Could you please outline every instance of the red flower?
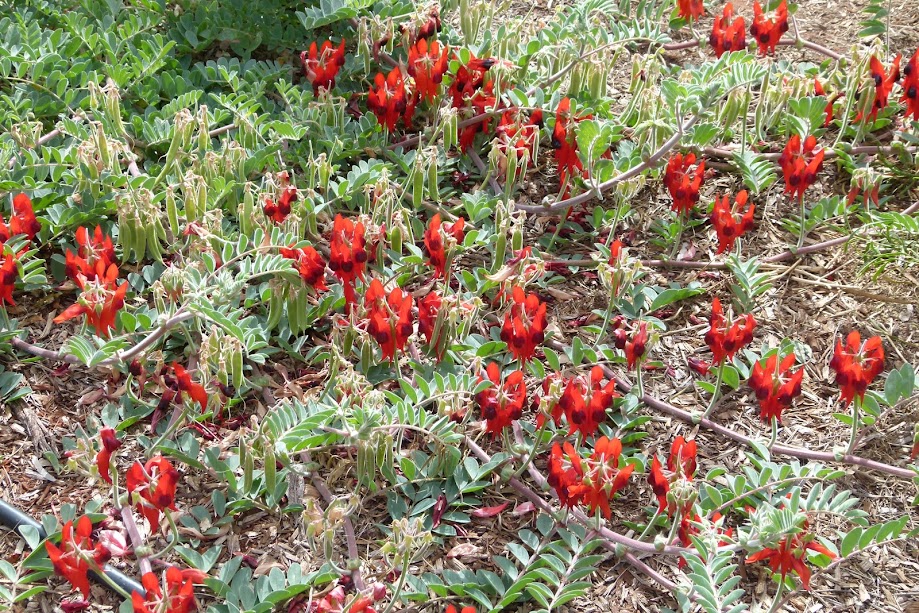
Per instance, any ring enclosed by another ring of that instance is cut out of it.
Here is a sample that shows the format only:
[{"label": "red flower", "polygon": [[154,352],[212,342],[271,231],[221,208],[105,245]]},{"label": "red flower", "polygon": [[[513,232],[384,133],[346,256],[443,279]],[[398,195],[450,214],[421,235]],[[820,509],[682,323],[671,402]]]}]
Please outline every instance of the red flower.
[{"label": "red flower", "polygon": [[386,77],[381,73],[377,74],[368,96],[368,107],[376,116],[379,124],[383,126],[389,132],[394,132],[396,124],[400,117],[404,119],[406,126],[410,126],[416,102],[413,94],[407,89],[401,69],[397,67],[392,69]]},{"label": "red flower", "polygon": [[18,276],[17,258],[11,254],[3,255],[3,261],[0,265],[0,306],[4,303],[14,305],[13,293],[15,289],[15,282]]},{"label": "red flower", "polygon": [[[870,60],[870,74],[875,86],[874,99],[872,107],[866,118],[869,122],[876,120],[878,112],[887,106],[890,93],[893,86],[900,78],[899,66],[901,59],[901,55],[897,55],[892,64],[891,69],[889,74],[885,73],[883,65],[877,57],[872,56]],[[860,111],[855,118],[856,122],[865,119]]]},{"label": "red flower", "polygon": [[283,223],[292,210],[291,203],[297,200],[297,188],[290,186],[284,188],[276,204],[270,197],[265,197],[265,204],[263,208],[264,213],[276,223]]},{"label": "red flower", "polygon": [[692,166],[696,161],[695,153],[690,153],[684,157],[681,153],[676,153],[670,158],[667,165],[664,178],[664,183],[673,199],[672,210],[682,213],[689,213],[699,200],[699,191],[704,177],[705,163],[704,159],[699,163],[694,172],[690,170]]},{"label": "red flower", "polygon": [[630,370],[636,368],[645,353],[648,340],[647,322],[640,322],[637,331],[634,330],[630,339],[626,341],[624,348],[627,360],[627,366]]},{"label": "red flower", "polygon": [[[696,469],[697,446],[694,440],[688,442],[681,436],[677,436],[672,444],[666,474],[656,454],[652,460],[652,467],[647,479],[653,491],[659,502],[659,513],[668,510],[668,516],[673,517],[678,511],[683,521],[687,517],[692,508],[696,495],[691,483]],[[673,495],[668,495],[671,490],[675,491]]]},{"label": "red flower", "polygon": [[338,47],[333,48],[331,41],[326,40],[318,51],[316,42],[311,43],[308,55],[305,50],[299,54],[304,73],[307,79],[312,85],[314,95],[319,95],[319,88],[330,89],[335,86],[335,79],[341,67],[345,61],[344,55],[345,51],[345,41],[343,38]]},{"label": "red flower", "polygon": [[109,332],[115,325],[115,318],[117,313],[124,305],[124,300],[128,287],[127,281],[117,286],[117,280],[119,272],[116,264],[110,264],[102,277],[97,275],[95,279],[89,281],[81,275],[77,274],[77,283],[83,290],[76,304],[70,306],[54,319],[54,323],[60,323],[82,315],[86,315],[86,323],[94,329],[100,336],[108,336]]},{"label": "red flower", "polygon": [[158,455],[148,461],[143,465],[138,461],[133,464],[126,475],[126,487],[128,492],[136,502],[139,511],[148,521],[153,529],[159,525],[159,513],[167,509],[176,510],[175,503],[175,495],[180,474],[168,460]]},{"label": "red flower", "polygon": [[451,237],[457,244],[463,242],[465,219],[459,218],[455,223],[441,225],[440,213],[436,213],[432,218],[424,234],[424,244],[429,254],[429,261],[435,270],[435,278],[446,277],[447,251],[444,239],[447,236]]},{"label": "red flower", "polygon": [[845,346],[837,339],[833,357],[829,365],[836,373],[836,383],[841,387],[841,397],[846,407],[856,396],[862,401],[868,387],[872,382],[883,370],[885,357],[881,339],[877,336],[871,338],[862,343],[859,331],[851,331],[847,337]]},{"label": "red flower", "polygon": [[[471,606],[463,607],[459,613],[476,613],[475,607]],[[453,605],[448,605],[444,613],[458,613],[457,608]]]},{"label": "red flower", "polygon": [[702,376],[706,376],[709,374],[711,365],[697,358],[691,357],[687,357],[687,363],[690,369]]},{"label": "red flower", "polygon": [[432,290],[425,297],[418,301],[418,330],[421,335],[425,337],[429,345],[435,347],[439,345],[438,341],[441,334],[435,339],[435,331],[438,314],[442,305],[442,297]]},{"label": "red flower", "polygon": [[730,198],[727,194],[721,199],[716,198],[714,204],[711,216],[711,222],[717,233],[719,244],[717,252],[719,254],[732,249],[736,240],[746,232],[753,228],[753,219],[755,207],[751,202],[747,208],[748,194],[746,190],[738,192],[733,208],[730,203]]},{"label": "red flower", "polygon": [[26,194],[20,193],[13,198],[13,214],[10,219],[9,229],[3,223],[2,217],[0,217],[0,243],[4,243],[12,236],[21,234],[27,236],[29,241],[33,240],[35,235],[40,231],[41,227],[35,216],[31,200]]},{"label": "red flower", "polygon": [[107,427],[100,430],[100,437],[102,445],[102,449],[97,453],[95,462],[101,477],[105,482],[112,484],[110,473],[110,458],[112,453],[122,446],[122,442],[117,439],[116,432],[113,428]]},{"label": "red flower", "polygon": [[725,6],[721,15],[715,18],[709,42],[713,49],[716,57],[720,58],[726,51],[738,51],[746,49],[745,28],[745,22],[743,16],[733,17],[733,4],[728,2]]},{"label": "red flower", "polygon": [[613,405],[614,400],[618,395],[615,390],[615,381],[608,381],[603,385],[604,376],[602,368],[598,366],[593,366],[586,381],[581,377],[572,378],[568,382],[558,402],[558,408],[564,412],[570,426],[569,436],[573,435],[579,431],[585,438],[596,434],[599,424],[604,422],[607,418],[607,412]]},{"label": "red flower", "polygon": [[678,13],[679,17],[689,21],[696,20],[703,15],[705,11],[703,3],[703,0],[677,0]]},{"label": "red flower", "polygon": [[[583,175],[584,171],[582,163],[578,155],[578,148],[573,124],[570,124],[570,99],[566,97],[560,101],[556,111],[556,119],[551,141],[551,145],[554,150],[559,172],[559,181],[561,185],[566,186],[565,193],[568,194],[567,183],[571,175]],[[575,117],[574,121],[579,120]]]},{"label": "red flower", "polygon": [[569,496],[576,499],[582,504],[586,504],[591,512],[601,511],[608,520],[611,516],[610,503],[616,493],[626,485],[629,477],[634,469],[634,465],[619,467],[622,445],[620,439],[603,436],[596,441],[593,452],[590,457],[573,463],[573,467],[579,479],[578,483],[568,487]]},{"label": "red flower", "polygon": [[497,363],[491,362],[486,369],[487,379],[479,376],[477,383],[489,380],[493,385],[476,395],[476,401],[486,422],[486,431],[492,433],[494,438],[513,421],[520,419],[527,393],[522,371],[515,371],[502,380],[500,368]]},{"label": "red flower", "polygon": [[[808,550],[823,554],[832,559],[837,556],[825,547],[814,540],[815,536],[805,533],[791,534],[782,539],[775,548],[766,548],[750,556],[746,560],[747,564],[768,559],[772,572],[781,574],[783,581],[789,571],[793,571],[801,578],[804,589],[808,590],[811,573],[805,562],[806,554]],[[806,521],[804,527],[806,530]]]},{"label": "red flower", "polygon": [[325,291],[328,289],[325,283],[325,275],[326,265],[320,254],[311,246],[307,246],[299,249],[289,248],[281,248],[280,252],[283,257],[293,260],[300,276],[303,281],[317,291]]},{"label": "red flower", "polygon": [[429,42],[422,37],[408,50],[408,72],[414,79],[418,94],[420,98],[432,103],[438,94],[441,83],[448,66],[448,50],[446,46],[441,47],[437,41]]},{"label": "red flower", "polygon": [[142,584],[147,593],[145,597],[135,590],[132,594],[133,613],[188,613],[197,609],[194,593],[194,585],[192,579],[187,579],[178,568],[171,566],[166,569],[164,576],[165,582],[165,594],[161,587],[160,582],[156,574],[152,572],[145,573],[142,577]]},{"label": "red flower", "polygon": [[817,143],[816,139],[813,135],[807,136],[802,147],[800,135],[794,134],[790,138],[779,159],[779,164],[782,169],[786,184],[785,192],[799,198],[803,198],[804,193],[815,180],[817,174],[821,168],[825,157],[825,150],[821,149],[814,153]]},{"label": "red flower", "polygon": [[512,293],[513,302],[505,318],[500,335],[501,340],[505,342],[515,358],[521,362],[525,362],[533,357],[536,347],[543,342],[545,329],[547,324],[546,315],[546,305],[534,294],[525,295],[523,289],[519,286],[515,286]]},{"label": "red flower", "polygon": [[62,529],[60,547],[53,544],[50,540],[45,542],[45,547],[56,573],[67,579],[73,587],[81,592],[84,598],[89,598],[90,587],[87,573],[91,570],[100,570],[111,556],[110,552],[100,542],[94,545],[91,538],[92,528],[92,522],[89,517],[84,515],[77,522],[76,532],[74,533],[72,521],[66,522]]},{"label": "red flower", "polygon": [[761,412],[761,418],[764,422],[774,418],[781,423],[781,412],[790,406],[794,398],[801,393],[801,385],[805,369],[801,368],[792,373],[790,371],[796,361],[795,353],[790,353],[779,363],[777,353],[770,356],[763,365],[762,361],[758,361],[754,366],[748,383],[755,393],[760,404]]},{"label": "red flower", "polygon": [[778,43],[784,33],[789,30],[788,21],[788,12],[786,0],[782,0],[775,12],[773,17],[766,19],[761,6],[758,0],[754,0],[754,19],[750,29],[750,34],[758,43],[759,54],[764,56],[770,53],[774,54]]},{"label": "red flower", "polygon": [[713,355],[713,364],[720,364],[726,359],[730,360],[738,350],[751,342],[756,324],[752,314],[746,314],[729,323],[725,318],[720,301],[717,297],[713,299],[710,321],[710,328],[705,335],[705,341]]},{"label": "red flower", "polygon": [[573,463],[579,463],[580,459],[571,444],[566,441],[563,448],[557,443],[553,444],[547,464],[547,482],[556,492],[562,506],[573,508],[578,502],[577,498],[569,496],[569,489],[578,483],[578,473],[573,467]]},{"label": "red flower", "polygon": [[400,288],[395,288],[387,295],[381,282],[377,279],[373,279],[365,296],[365,306],[368,312],[368,320],[367,331],[377,342],[381,346],[383,359],[395,360],[395,351],[404,349],[406,343],[413,330],[412,311],[413,299],[410,293],[404,295]]},{"label": "red flower", "polygon": [[492,58],[480,59],[470,55],[470,60],[467,64],[459,66],[448,91],[451,97],[451,103],[454,108],[461,109],[467,106],[467,101],[475,97],[483,89],[487,89],[491,81],[485,82],[486,72],[497,62]]},{"label": "red flower", "polygon": [[906,103],[906,112],[905,116],[908,120],[911,114],[915,120],[919,120],[919,50],[917,50],[907,64],[903,71],[903,80],[902,84],[903,94],[900,100]]},{"label": "red flower", "polygon": [[178,390],[185,393],[191,400],[198,403],[202,410],[206,409],[208,402],[208,395],[203,385],[193,382],[190,373],[183,367],[176,362],[172,362],[172,368],[176,379]]},{"label": "red flower", "polygon": [[[824,127],[828,127],[832,121],[834,114],[834,102],[845,94],[840,93],[836,93],[833,97],[829,98],[825,110],[825,116]],[[816,76],[814,80],[815,88],[814,86],[815,95],[820,96],[827,96],[823,86]]]},{"label": "red flower", "polygon": [[330,244],[330,256],[329,267],[343,285],[346,304],[346,312],[356,301],[356,295],[354,287],[355,278],[363,280],[368,255],[365,249],[366,241],[362,222],[355,223],[339,214],[335,218]]},{"label": "red flower", "polygon": [[69,248],[66,253],[66,275],[76,283],[79,275],[83,275],[86,279],[91,281],[103,275],[109,266],[116,263],[116,257],[113,243],[111,237],[103,234],[101,227],[97,225],[91,238],[86,228],[81,226],[76,232],[75,236],[78,247],[76,255]]}]

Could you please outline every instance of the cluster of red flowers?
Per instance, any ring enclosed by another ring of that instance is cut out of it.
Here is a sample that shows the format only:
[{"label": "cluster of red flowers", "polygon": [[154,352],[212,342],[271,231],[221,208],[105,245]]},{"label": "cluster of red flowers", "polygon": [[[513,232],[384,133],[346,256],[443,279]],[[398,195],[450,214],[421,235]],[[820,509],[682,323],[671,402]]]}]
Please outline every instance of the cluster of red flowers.
[{"label": "cluster of red flowers", "polygon": [[444,613],[476,613],[475,607],[469,606],[464,607],[458,612],[457,608],[453,605],[448,605]]},{"label": "cluster of red flowers", "polygon": [[45,541],[45,548],[53,565],[55,572],[68,580],[73,587],[81,592],[84,598],[88,598],[90,590],[88,575],[89,570],[100,570],[111,557],[111,551],[101,543],[93,543],[91,536],[93,528],[91,519],[84,515],[77,522],[76,530],[74,532],[73,521],[66,522],[62,529],[60,547],[49,541]]},{"label": "cluster of red flowers", "polygon": [[175,503],[176,491],[180,474],[168,460],[158,455],[143,464],[139,461],[135,462],[128,471],[126,477],[126,487],[132,501],[136,502],[137,509],[148,521],[153,530],[159,525],[160,513],[167,509],[176,510]]},{"label": "cluster of red flowers", "polygon": [[727,51],[738,51],[746,49],[745,22],[742,16],[734,17],[734,8],[732,3],[728,2],[725,6],[721,15],[715,18],[709,41],[718,59]]},{"label": "cluster of red flowers", "polygon": [[750,28],[750,34],[757,42],[760,55],[765,55],[769,53],[774,53],[781,37],[789,29],[788,22],[788,10],[786,0],[782,0],[776,9],[773,16],[767,19],[759,2],[754,0],[754,18]]},{"label": "cluster of red flowers", "polygon": [[[24,235],[31,241],[40,230],[40,225],[35,216],[30,198],[24,194],[19,194],[13,198],[13,212],[8,227],[2,215],[0,215],[0,251],[11,236]],[[17,263],[18,255],[14,254],[3,255],[0,265],[0,307],[5,303],[11,305],[15,304],[13,293],[18,272]]]},{"label": "cluster of red flowers", "polygon": [[794,398],[800,394],[804,371],[803,367],[791,373],[796,360],[795,353],[790,353],[779,362],[777,353],[772,355],[764,361],[758,361],[754,366],[748,382],[749,386],[753,389],[760,404],[761,411],[760,415],[763,422],[775,419],[781,423],[781,412],[790,406]]},{"label": "cluster of red flowers", "polygon": [[704,338],[713,355],[713,364],[720,364],[727,360],[733,359],[734,354],[752,341],[756,323],[752,314],[746,314],[734,320],[729,322],[725,316],[720,300],[716,296],[713,300],[710,321],[710,328],[706,333]]},{"label": "cluster of red flowers", "polygon": [[571,176],[580,176],[584,174],[583,165],[578,155],[578,148],[574,129],[574,125],[571,121],[577,122],[587,117],[570,117],[570,99],[566,97],[560,101],[556,111],[556,117],[551,140],[551,145],[555,152],[555,156],[558,166],[560,184],[565,186],[565,198],[569,191],[567,184]]},{"label": "cluster of red flowers", "polygon": [[691,168],[696,163],[696,157],[694,153],[690,153],[685,156],[679,152],[670,158],[665,171],[664,182],[673,200],[672,209],[681,214],[688,214],[699,200],[699,191],[704,178],[705,164],[703,159],[692,172]]},{"label": "cluster of red flowers", "polygon": [[[569,437],[578,432],[585,438],[596,434],[599,424],[607,420],[607,411],[613,407],[614,399],[618,397],[614,381],[605,381],[603,370],[600,366],[594,366],[586,378],[579,376],[568,379],[558,400],[551,408],[549,412],[556,426],[560,426],[563,415],[567,420],[569,427]],[[543,384],[543,392],[547,394],[554,378],[547,378]],[[538,417],[538,425],[542,426],[545,416],[541,414]]]},{"label": "cluster of red flowers", "polygon": [[373,279],[365,295],[365,305],[368,319],[367,332],[381,347],[384,360],[395,360],[395,351],[404,349],[406,343],[413,330],[412,308],[413,304],[412,294],[404,294],[401,289],[397,287],[391,290],[387,295],[381,282],[377,279]]},{"label": "cluster of red flowers", "polygon": [[282,192],[276,204],[271,198],[266,197],[263,209],[264,213],[275,223],[283,223],[291,212],[291,203],[297,200],[297,189],[292,186],[282,186]]},{"label": "cluster of red flowers", "polygon": [[830,362],[830,368],[836,372],[836,383],[841,387],[841,397],[844,405],[848,406],[854,398],[863,399],[868,387],[881,372],[884,366],[885,357],[881,339],[877,336],[869,338],[863,343],[859,331],[851,331],[847,337],[845,345],[838,339],[835,347],[834,354]]},{"label": "cluster of red flowers", "polygon": [[316,291],[326,291],[325,278],[326,265],[320,254],[311,246],[307,246],[299,249],[291,248],[281,248],[280,252],[283,257],[293,260],[296,268],[302,280]]},{"label": "cluster of red flowers", "polygon": [[[107,266],[101,275],[93,273],[95,277],[91,280],[78,273],[76,277],[76,283],[81,288],[82,292],[77,302],[66,309],[54,319],[54,323],[61,323],[85,314],[87,324],[102,336],[108,336],[110,330],[115,327],[115,318],[119,310],[123,308],[128,286],[127,280],[118,285],[119,271],[117,265],[113,263]],[[100,270],[97,266],[96,272]]]},{"label": "cluster of red flowers", "polygon": [[522,416],[523,406],[526,400],[527,392],[522,371],[514,371],[502,379],[501,369],[497,363],[491,361],[486,369],[487,380],[479,375],[477,383],[481,383],[486,380],[491,382],[492,386],[482,391],[476,395],[476,401],[486,422],[486,431],[492,433],[496,438],[503,429]]},{"label": "cluster of red flowers", "polygon": [[447,70],[449,51],[446,46],[442,46],[436,41],[428,42],[425,38],[421,38],[408,50],[408,72],[414,79],[416,90],[420,98],[428,102],[433,102],[438,94],[443,77]]},{"label": "cluster of red flowers", "polygon": [[25,235],[29,241],[33,240],[36,234],[40,231],[41,227],[35,216],[31,199],[25,194],[20,193],[13,198],[13,203],[12,207],[13,213],[10,218],[8,226],[0,214],[0,245],[6,243],[12,236],[21,235]]},{"label": "cluster of red flowers", "polygon": [[611,516],[610,503],[617,492],[625,486],[635,466],[631,464],[620,467],[620,458],[622,451],[621,439],[603,436],[596,441],[593,451],[589,457],[583,459],[571,444],[566,441],[561,447],[557,442],[553,445],[548,462],[548,483],[556,492],[562,505],[570,508],[579,504],[587,506],[591,512],[600,511],[608,520]]},{"label": "cluster of red flowers", "polygon": [[652,457],[652,464],[647,480],[659,502],[659,513],[667,512],[670,519],[679,516],[681,524],[687,520],[691,513],[693,504],[696,498],[696,491],[692,483],[696,468],[697,445],[695,441],[685,441],[684,437],[678,436],[673,441],[665,472],[656,454]]},{"label": "cluster of red flowers", "polygon": [[817,141],[813,135],[807,136],[802,144],[801,137],[797,134],[793,134],[784,148],[779,160],[779,165],[782,170],[786,185],[785,193],[791,194],[799,199],[803,199],[804,193],[814,182],[817,174],[821,168],[825,157],[825,152],[823,148],[815,152]]},{"label": "cluster of red flowers", "polygon": [[[488,108],[496,108],[498,102],[494,93],[494,79],[487,79],[488,71],[497,61],[493,58],[478,58],[471,56],[469,62],[459,67],[448,90],[451,98],[451,105],[460,112],[462,117],[466,118],[485,113]],[[461,151],[466,151],[473,143],[477,132],[488,133],[491,122],[490,118],[484,121],[475,123],[461,128],[459,134],[459,143]]]},{"label": "cluster of red flowers", "polygon": [[703,0],[677,0],[677,4],[678,16],[688,21],[698,20],[705,12]]},{"label": "cluster of red flowers", "polygon": [[402,118],[406,126],[410,128],[417,100],[415,94],[405,80],[400,67],[395,67],[385,76],[381,73],[377,73],[368,96],[368,107],[376,116],[379,123],[385,127],[387,131],[393,132],[399,119]]},{"label": "cluster of red flowers", "polygon": [[917,50],[907,64],[903,71],[903,84],[902,82],[903,95],[901,99],[906,105],[906,117],[908,118],[912,115],[913,119],[919,120],[919,50]]},{"label": "cluster of red flowers", "polygon": [[746,232],[753,228],[753,221],[755,205],[750,203],[748,207],[748,193],[745,189],[737,194],[733,207],[731,206],[729,194],[720,199],[716,197],[710,219],[718,237],[719,245],[717,252],[719,254],[732,249],[736,240]]},{"label": "cluster of red flowers", "polygon": [[436,213],[432,218],[424,234],[424,243],[429,255],[429,261],[435,270],[435,278],[442,278],[446,276],[448,249],[444,239],[449,236],[456,244],[463,242],[465,222],[464,218],[459,218],[455,223],[442,224],[440,214]]},{"label": "cluster of red flowers", "polygon": [[541,301],[536,294],[531,293],[526,296],[521,286],[515,286],[512,292],[512,304],[505,318],[500,335],[501,340],[505,342],[515,358],[521,362],[526,362],[534,356],[536,347],[544,341],[544,332],[547,325],[546,304]]},{"label": "cluster of red flowers", "polygon": [[318,95],[320,88],[327,89],[333,88],[335,84],[335,79],[341,67],[345,61],[345,41],[343,38],[336,49],[327,39],[318,50],[316,42],[312,42],[308,54],[305,50],[299,54],[304,73],[313,88],[314,95]]},{"label": "cluster of red flowers", "polygon": [[883,109],[888,105],[888,100],[893,86],[900,78],[899,64],[901,60],[901,56],[897,55],[892,64],[889,73],[885,72],[884,66],[876,56],[872,56],[869,63],[870,75],[875,86],[874,97],[871,110],[865,117],[860,110],[855,119],[856,122],[863,120],[870,121],[876,120],[878,112]]},{"label": "cluster of red flowers", "polygon": [[359,222],[355,224],[350,218],[345,218],[338,214],[334,221],[332,234],[330,242],[330,256],[329,267],[342,284],[346,303],[346,311],[357,301],[354,283],[357,278],[363,280],[368,256],[366,249],[366,242],[363,223]]},{"label": "cluster of red flowers", "polygon": [[140,580],[146,592],[145,597],[135,590],[132,594],[132,604],[134,613],[188,613],[197,609],[197,605],[194,594],[194,581],[202,581],[205,574],[192,569],[183,571],[171,565],[166,570],[163,577],[166,590],[162,589],[159,578],[152,572],[145,573]]},{"label": "cluster of red flowers", "polygon": [[101,226],[97,225],[91,237],[87,228],[81,226],[77,231],[75,237],[78,248],[76,254],[69,249],[66,252],[66,258],[65,270],[68,277],[76,283],[80,283],[79,278],[80,274],[87,280],[91,281],[104,276],[109,267],[116,263],[116,255],[111,237],[104,234]]},{"label": "cluster of red flowers", "polygon": [[[821,544],[815,541],[815,536],[804,531],[784,537],[774,548],[766,548],[748,557],[745,562],[750,563],[763,560],[768,560],[772,572],[780,574],[783,580],[790,571],[795,572],[801,578],[804,589],[809,589],[810,569],[806,566],[805,561],[808,550],[825,555],[832,559],[836,557],[834,553]],[[805,521],[803,529],[808,527]]]},{"label": "cluster of red flowers", "polygon": [[642,321],[630,326],[626,325],[625,320],[620,316],[616,316],[613,320],[613,333],[614,345],[625,353],[628,370],[640,368],[640,363],[646,352],[649,336],[646,322]]}]

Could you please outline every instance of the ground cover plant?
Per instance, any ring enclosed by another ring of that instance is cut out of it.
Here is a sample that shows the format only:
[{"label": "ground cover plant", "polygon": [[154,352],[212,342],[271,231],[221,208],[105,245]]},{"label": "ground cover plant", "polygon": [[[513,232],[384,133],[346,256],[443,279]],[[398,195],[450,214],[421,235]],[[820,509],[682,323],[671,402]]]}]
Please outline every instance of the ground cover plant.
[{"label": "ground cover plant", "polygon": [[[854,36],[831,45],[798,27],[807,3],[585,0],[550,10],[482,0],[265,2],[30,0],[0,9],[0,326],[3,498],[41,520],[4,535],[0,608],[38,610],[371,612],[893,610],[919,600],[916,580],[919,429],[917,376],[919,275],[919,40],[897,37],[889,1],[865,2]],[[888,558],[901,561],[900,573],[883,571]]]}]

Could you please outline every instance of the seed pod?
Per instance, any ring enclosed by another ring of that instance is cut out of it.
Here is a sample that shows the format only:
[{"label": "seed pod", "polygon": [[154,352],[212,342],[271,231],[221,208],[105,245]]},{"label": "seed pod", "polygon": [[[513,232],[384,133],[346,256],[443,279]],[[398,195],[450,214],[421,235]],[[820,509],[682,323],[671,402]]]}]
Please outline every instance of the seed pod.
[{"label": "seed pod", "polygon": [[233,387],[238,390],[243,386],[244,380],[244,360],[242,347],[236,346],[231,355],[231,360],[230,373]]},{"label": "seed pod", "polygon": [[269,309],[266,324],[269,330],[275,329],[281,321],[284,311],[284,300],[281,289],[277,284],[273,284],[274,286],[270,291],[268,303]]},{"label": "seed pod", "polygon": [[419,209],[422,204],[424,193],[424,182],[425,176],[420,167],[420,164],[416,163],[414,171],[411,178],[412,182],[411,193],[412,191],[412,204],[415,209]]},{"label": "seed pod", "polygon": [[265,481],[265,488],[269,497],[273,497],[277,488],[277,474],[276,459],[273,447],[270,441],[263,442],[265,467],[264,471]]},{"label": "seed pod", "polygon": [[362,372],[368,372],[374,362],[374,353],[372,345],[369,338],[365,338],[361,348],[360,364]]},{"label": "seed pod", "polygon": [[150,254],[151,259],[162,261],[162,247],[154,224],[143,232],[145,236],[145,248],[146,253]]},{"label": "seed pod", "polygon": [[203,152],[209,150],[211,145],[211,139],[209,133],[208,107],[205,105],[201,105],[199,109],[198,120],[198,149]]},{"label": "seed pod", "polygon": [[430,162],[427,168],[428,190],[428,197],[435,202],[439,202],[439,180],[437,164],[437,157],[435,152],[430,158]]},{"label": "seed pod", "polygon": [[505,183],[504,188],[505,194],[505,198],[509,199],[513,191],[513,187],[516,180],[518,168],[518,156],[516,147],[511,146],[506,149],[506,162]]},{"label": "seed pod", "polygon": [[243,474],[244,478],[242,491],[246,494],[253,493],[254,459],[252,453],[248,448],[249,442],[241,439],[239,448],[240,454],[240,463],[243,468]]},{"label": "seed pod", "polygon": [[506,252],[507,241],[506,234],[502,228],[496,238],[494,260],[493,268],[491,272],[495,273],[503,266]]},{"label": "seed pod", "polygon": [[177,237],[179,233],[179,222],[177,204],[173,187],[171,185],[166,187],[166,194],[165,198],[166,206],[166,211],[170,229],[174,237]]},{"label": "seed pod", "polygon": [[393,224],[389,233],[389,240],[392,250],[398,254],[402,254],[402,247],[403,243],[402,238],[402,231],[401,224]]}]

